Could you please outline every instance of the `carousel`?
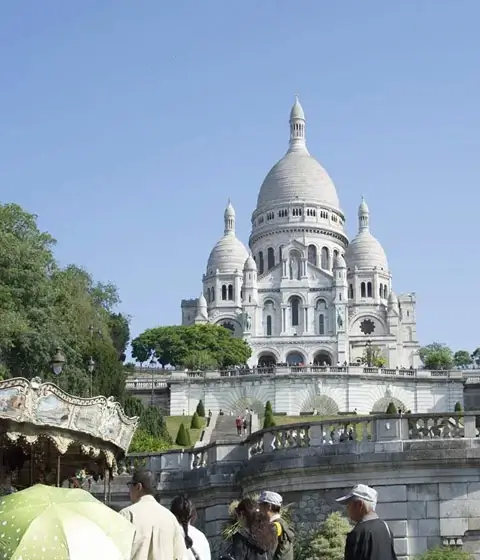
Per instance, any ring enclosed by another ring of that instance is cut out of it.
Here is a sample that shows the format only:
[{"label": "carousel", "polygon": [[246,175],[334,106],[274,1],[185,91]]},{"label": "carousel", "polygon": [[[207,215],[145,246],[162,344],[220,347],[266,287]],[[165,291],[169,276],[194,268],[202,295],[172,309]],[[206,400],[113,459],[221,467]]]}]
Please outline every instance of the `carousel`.
[{"label": "carousel", "polygon": [[37,376],[30,381],[23,378],[14,378],[0,382],[0,496],[21,490],[38,483],[59,487],[63,486],[80,487],[88,490],[92,481],[104,480],[104,500],[108,501],[111,480],[117,469],[118,462],[125,457],[139,419],[127,417],[120,404],[113,399],[102,396],[82,398],[69,395],[52,382],[43,383]]}]

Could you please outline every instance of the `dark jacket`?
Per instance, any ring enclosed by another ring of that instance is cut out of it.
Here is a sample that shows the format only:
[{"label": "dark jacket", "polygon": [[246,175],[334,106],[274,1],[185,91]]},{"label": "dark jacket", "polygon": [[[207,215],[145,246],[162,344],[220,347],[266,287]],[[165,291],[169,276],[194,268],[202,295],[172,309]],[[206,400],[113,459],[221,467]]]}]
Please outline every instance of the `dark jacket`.
[{"label": "dark jacket", "polygon": [[397,560],[394,549],[393,537],[391,532],[386,523],[378,518],[377,514],[370,514],[364,518],[364,520],[356,524],[354,528],[347,536],[345,551],[345,560]]},{"label": "dark jacket", "polygon": [[278,545],[274,555],[274,560],[293,560],[294,556],[294,544],[295,534],[292,527],[287,522],[281,518],[278,518],[273,521],[275,527],[278,540]]},{"label": "dark jacket", "polygon": [[241,529],[235,533],[232,540],[232,544],[229,551],[229,555],[235,560],[273,560],[273,556],[278,542],[274,541],[274,546],[270,549],[264,544],[257,541],[250,533],[247,529]]}]

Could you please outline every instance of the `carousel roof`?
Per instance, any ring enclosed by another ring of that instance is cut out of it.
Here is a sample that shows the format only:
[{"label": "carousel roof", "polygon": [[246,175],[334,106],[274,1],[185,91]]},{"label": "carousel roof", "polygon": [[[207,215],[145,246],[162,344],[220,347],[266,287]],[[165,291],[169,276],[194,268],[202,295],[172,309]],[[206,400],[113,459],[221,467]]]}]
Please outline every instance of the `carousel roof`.
[{"label": "carousel roof", "polygon": [[46,437],[52,441],[60,454],[65,454],[72,444],[81,445],[83,452],[93,456],[104,455],[110,465],[118,458],[126,453],[138,423],[138,418],[131,418],[126,416],[120,404],[111,397],[100,396],[89,398],[76,397],[68,394],[51,382],[43,383],[39,377],[29,381],[23,378],[14,378],[0,382],[0,430],[12,443],[22,438],[28,443],[33,443],[42,437]]}]

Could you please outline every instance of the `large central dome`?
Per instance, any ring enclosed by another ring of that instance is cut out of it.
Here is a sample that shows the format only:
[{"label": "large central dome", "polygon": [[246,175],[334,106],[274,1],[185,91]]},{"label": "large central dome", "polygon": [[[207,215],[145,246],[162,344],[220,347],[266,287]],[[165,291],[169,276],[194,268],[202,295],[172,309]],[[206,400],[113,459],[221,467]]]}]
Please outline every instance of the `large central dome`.
[{"label": "large central dome", "polygon": [[338,209],[339,201],[334,183],[325,170],[308,152],[305,140],[305,116],[302,108],[297,98],[290,114],[290,145],[287,154],[273,166],[267,175],[260,189],[257,202],[257,210],[279,203],[298,202],[304,202],[329,206]]}]

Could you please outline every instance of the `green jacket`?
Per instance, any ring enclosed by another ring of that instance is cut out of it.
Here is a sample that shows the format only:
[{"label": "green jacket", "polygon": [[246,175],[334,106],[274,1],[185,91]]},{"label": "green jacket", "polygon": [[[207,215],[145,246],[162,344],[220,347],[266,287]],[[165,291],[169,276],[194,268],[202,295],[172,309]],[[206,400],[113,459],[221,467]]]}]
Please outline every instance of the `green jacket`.
[{"label": "green jacket", "polygon": [[293,560],[294,556],[294,544],[295,534],[292,527],[282,519],[279,518],[273,521],[278,539],[278,545],[274,555],[274,560]]}]

